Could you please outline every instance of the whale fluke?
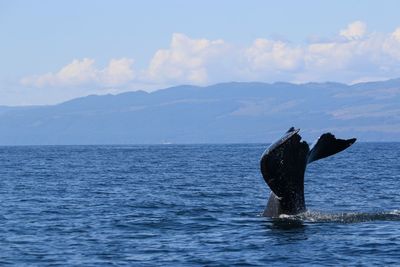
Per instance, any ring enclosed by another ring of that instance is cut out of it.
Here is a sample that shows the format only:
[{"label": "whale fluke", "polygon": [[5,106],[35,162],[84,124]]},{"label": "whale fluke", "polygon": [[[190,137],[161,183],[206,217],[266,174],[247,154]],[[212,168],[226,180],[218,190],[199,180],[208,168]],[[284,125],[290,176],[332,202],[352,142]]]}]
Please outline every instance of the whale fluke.
[{"label": "whale fluke", "polygon": [[308,163],[333,155],[344,150],[352,145],[356,140],[356,138],[349,139],[345,140],[341,139],[336,139],[334,135],[330,133],[325,133],[318,139],[316,143],[310,151],[309,154],[307,162]]},{"label": "whale fluke", "polygon": [[337,139],[330,133],[326,133],[321,136],[311,150],[306,142],[301,140],[301,136],[297,133],[301,130],[291,127],[284,136],[268,147],[263,154],[260,161],[260,167],[263,178],[272,191],[264,215],[267,216],[277,216],[282,213],[290,215],[304,212],[306,208],[304,197],[304,174],[308,163],[330,156],[344,150],[353,144],[357,140],[354,138],[345,140],[341,139]]}]

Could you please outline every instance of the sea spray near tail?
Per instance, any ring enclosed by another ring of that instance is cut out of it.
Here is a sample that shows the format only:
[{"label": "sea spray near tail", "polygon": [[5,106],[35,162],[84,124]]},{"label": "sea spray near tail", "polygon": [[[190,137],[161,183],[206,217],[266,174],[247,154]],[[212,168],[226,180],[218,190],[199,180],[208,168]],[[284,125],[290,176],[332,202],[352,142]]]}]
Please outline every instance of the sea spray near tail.
[{"label": "sea spray near tail", "polygon": [[336,138],[330,133],[324,133],[310,150],[309,146],[306,142],[301,140],[301,136],[298,134],[299,130],[291,127],[284,136],[267,148],[263,154],[260,161],[260,167],[263,178],[272,191],[263,215],[270,217],[276,217],[282,214],[295,215],[306,211],[304,195],[304,174],[308,163],[333,155],[351,146],[357,140],[354,138],[345,140]]},{"label": "sea spray near tail", "polygon": [[290,215],[282,214],[272,220],[289,223],[293,222],[316,223],[356,223],[374,221],[400,221],[400,210],[391,210],[393,211],[371,212],[354,212],[332,213],[327,213],[308,211],[294,215]]}]

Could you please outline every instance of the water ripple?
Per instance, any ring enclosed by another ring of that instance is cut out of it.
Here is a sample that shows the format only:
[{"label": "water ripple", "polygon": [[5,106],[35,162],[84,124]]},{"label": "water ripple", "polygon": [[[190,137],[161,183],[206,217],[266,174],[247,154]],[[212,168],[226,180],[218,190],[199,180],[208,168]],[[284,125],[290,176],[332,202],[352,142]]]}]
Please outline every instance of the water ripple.
[{"label": "water ripple", "polygon": [[332,265],[399,265],[400,227],[399,195],[400,181],[399,171],[400,143],[377,144],[355,144],[347,151],[309,165],[306,175],[305,188],[306,200],[309,211],[303,214],[272,219],[260,216],[270,193],[259,172],[258,160],[266,145],[180,145],[158,146],[66,146],[0,147],[0,265],[38,265],[42,266],[67,265],[99,266],[103,265],[152,266],[207,266]]}]

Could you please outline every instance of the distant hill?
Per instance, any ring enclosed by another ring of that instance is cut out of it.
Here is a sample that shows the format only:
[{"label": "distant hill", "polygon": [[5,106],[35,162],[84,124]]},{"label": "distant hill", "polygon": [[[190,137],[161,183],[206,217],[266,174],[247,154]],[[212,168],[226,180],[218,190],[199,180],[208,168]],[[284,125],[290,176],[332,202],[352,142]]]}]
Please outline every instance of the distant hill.
[{"label": "distant hill", "polygon": [[0,107],[0,145],[45,144],[146,144],[177,143],[220,143],[271,142],[292,126],[299,127],[303,136],[309,141],[319,136],[322,132],[331,131],[339,137],[358,137],[360,141],[400,141],[400,79],[393,80],[348,85],[337,83],[309,83],[305,84],[277,83],[224,83],[205,87],[181,86],[164,89],[149,93],[141,91],[124,93],[116,95],[89,96],[72,100],[54,106]]}]

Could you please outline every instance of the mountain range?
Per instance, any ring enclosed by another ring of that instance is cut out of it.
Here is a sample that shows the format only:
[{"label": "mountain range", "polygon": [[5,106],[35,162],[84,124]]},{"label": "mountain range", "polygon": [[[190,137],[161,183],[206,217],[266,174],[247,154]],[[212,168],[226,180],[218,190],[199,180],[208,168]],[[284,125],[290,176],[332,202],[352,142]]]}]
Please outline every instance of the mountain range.
[{"label": "mountain range", "polygon": [[75,99],[55,105],[43,106],[10,107],[0,106],[0,145],[48,145],[89,144],[153,144],[186,143],[264,143],[273,141],[281,136],[291,125],[300,128],[303,137],[308,141],[312,141],[324,132],[330,131],[338,137],[356,137],[361,141],[400,141],[400,78],[385,81],[362,83],[348,85],[334,82],[297,84],[287,83],[236,82],[224,83],[203,87],[185,85],[164,89],[149,93],[142,91],[127,92],[115,95],[93,95]]}]

